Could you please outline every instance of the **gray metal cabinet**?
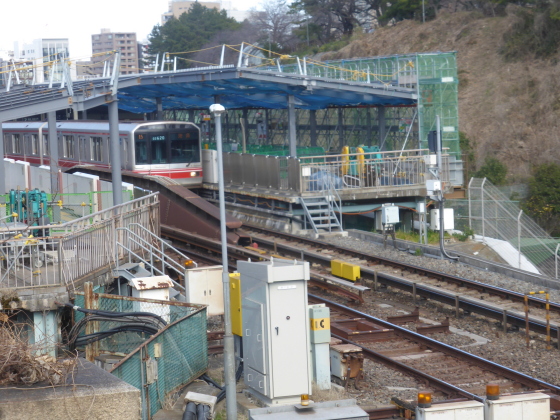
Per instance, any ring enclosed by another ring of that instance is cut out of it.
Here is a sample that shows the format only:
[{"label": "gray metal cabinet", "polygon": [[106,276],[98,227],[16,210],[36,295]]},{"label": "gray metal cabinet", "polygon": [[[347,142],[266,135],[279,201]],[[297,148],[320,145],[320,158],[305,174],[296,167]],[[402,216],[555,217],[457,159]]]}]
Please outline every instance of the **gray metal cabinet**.
[{"label": "gray metal cabinet", "polygon": [[241,274],[243,339],[243,345],[245,372],[245,382],[253,392],[267,404],[292,403],[300,401],[301,394],[311,394],[309,334],[309,317],[307,307],[307,281],[309,277],[309,264],[304,262],[274,260],[270,262],[238,262],[238,270]]}]

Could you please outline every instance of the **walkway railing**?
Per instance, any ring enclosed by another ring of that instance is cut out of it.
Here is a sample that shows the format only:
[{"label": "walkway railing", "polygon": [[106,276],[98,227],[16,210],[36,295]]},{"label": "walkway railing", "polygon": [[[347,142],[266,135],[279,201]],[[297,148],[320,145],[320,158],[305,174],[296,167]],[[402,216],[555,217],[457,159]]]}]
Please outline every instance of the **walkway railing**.
[{"label": "walkway railing", "polygon": [[155,193],[63,224],[47,226],[31,226],[7,224],[0,225],[0,289],[21,289],[50,286],[64,286],[72,289],[75,281],[94,274],[99,270],[115,264],[115,235],[118,229],[134,223],[139,223],[155,235],[159,235],[159,206],[158,195]]},{"label": "walkway railing", "polygon": [[[427,150],[414,150],[383,152],[370,152],[349,154],[316,156],[299,158],[231,153],[224,153],[224,175],[226,184],[253,187],[292,192],[306,195],[321,194],[331,182],[340,194],[348,190],[356,191],[358,189],[364,192],[390,188],[395,189],[425,186],[426,180],[434,178],[426,167],[424,157]],[[444,154],[442,180],[449,186],[449,157]]]},{"label": "walkway railing", "polygon": [[[186,279],[186,270],[189,268],[197,267],[197,264],[177,249],[138,223],[134,223],[126,227],[117,228],[118,233],[116,242],[118,258],[127,257],[129,263],[134,261],[144,263],[145,268],[150,271],[152,276],[161,275],[165,275],[169,272],[173,272],[180,278]],[[188,266],[183,266],[168,254],[168,252],[174,253],[186,263],[188,262]],[[171,278],[175,287],[185,294],[186,288]]]}]

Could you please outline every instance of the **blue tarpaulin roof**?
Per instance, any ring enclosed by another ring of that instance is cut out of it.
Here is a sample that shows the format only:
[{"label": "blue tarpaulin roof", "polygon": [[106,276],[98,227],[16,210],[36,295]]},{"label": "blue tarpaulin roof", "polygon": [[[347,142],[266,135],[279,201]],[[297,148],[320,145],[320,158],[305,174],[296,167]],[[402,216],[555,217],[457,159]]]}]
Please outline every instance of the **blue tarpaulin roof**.
[{"label": "blue tarpaulin roof", "polygon": [[288,95],[293,95],[296,109],[322,109],[330,107],[361,106],[407,106],[417,104],[416,90],[376,83],[356,82],[243,68],[224,67],[220,68],[192,69],[174,72],[148,73],[120,79],[118,92],[119,108],[136,113],[154,112],[157,108],[155,98],[161,98],[163,110],[182,109],[207,109],[211,104],[218,102],[228,109],[253,108],[284,109],[288,108]]}]

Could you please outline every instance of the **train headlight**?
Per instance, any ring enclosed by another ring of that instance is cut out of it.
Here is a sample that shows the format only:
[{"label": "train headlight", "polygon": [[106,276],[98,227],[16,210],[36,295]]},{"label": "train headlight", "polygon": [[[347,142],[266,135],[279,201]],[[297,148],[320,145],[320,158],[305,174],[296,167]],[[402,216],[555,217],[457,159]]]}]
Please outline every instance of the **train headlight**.
[{"label": "train headlight", "polygon": [[191,172],[190,173],[191,178],[192,177],[196,177],[197,173],[198,172],[193,171]]}]

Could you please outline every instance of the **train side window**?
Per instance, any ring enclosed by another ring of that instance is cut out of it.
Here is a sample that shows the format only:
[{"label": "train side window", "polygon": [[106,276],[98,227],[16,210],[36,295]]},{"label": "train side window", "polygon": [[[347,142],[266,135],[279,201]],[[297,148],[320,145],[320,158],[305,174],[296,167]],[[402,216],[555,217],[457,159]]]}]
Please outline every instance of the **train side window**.
[{"label": "train side window", "polygon": [[103,159],[103,141],[102,137],[90,137],[90,152],[91,160],[101,162]]},{"label": "train side window", "polygon": [[63,153],[64,157],[71,158],[72,160],[75,156],[74,143],[74,137],[71,135],[63,135]]},{"label": "train side window", "polygon": [[12,143],[10,142],[11,136],[8,134],[4,134],[4,153],[10,153],[12,152],[9,147],[9,145]]},{"label": "train side window", "polygon": [[42,136],[43,146],[43,155],[48,156],[49,154],[49,145],[48,136],[47,134],[43,134]]},{"label": "train side window", "polygon": [[12,152],[15,154],[21,154],[22,147],[21,146],[21,139],[19,134],[13,134],[12,137]]},{"label": "train side window", "polygon": [[32,134],[31,137],[31,154],[35,155],[39,155],[39,146],[38,137],[36,134]]}]

